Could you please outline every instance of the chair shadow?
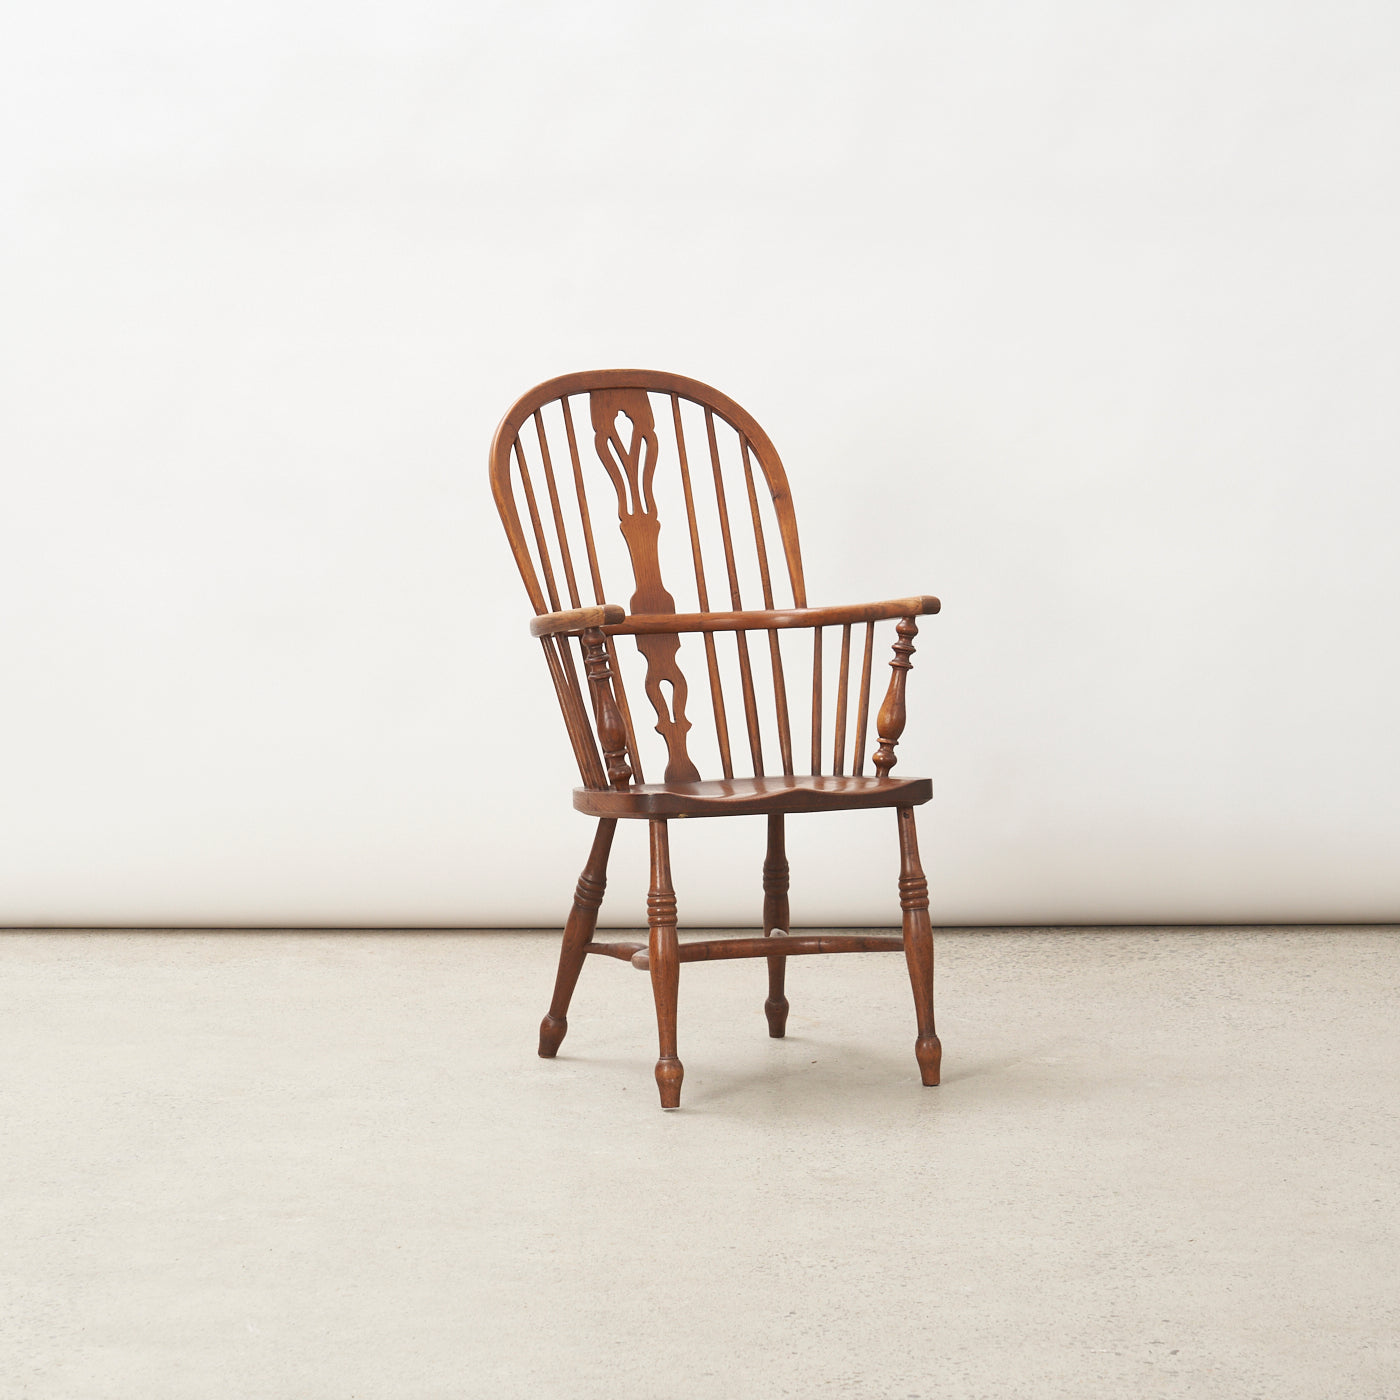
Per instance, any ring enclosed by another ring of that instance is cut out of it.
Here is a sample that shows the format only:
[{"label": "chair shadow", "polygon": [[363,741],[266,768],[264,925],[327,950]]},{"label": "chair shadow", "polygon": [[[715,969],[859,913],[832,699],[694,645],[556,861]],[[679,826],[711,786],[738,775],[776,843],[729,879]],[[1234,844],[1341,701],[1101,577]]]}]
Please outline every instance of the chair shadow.
[{"label": "chair shadow", "polygon": [[[759,1104],[804,1116],[851,1114],[858,1104],[861,1111],[907,1111],[912,1100],[922,1098],[931,1112],[951,1096],[967,1103],[966,1090],[1007,1076],[1035,1055],[985,1056],[946,1064],[938,1087],[922,1085],[911,1047],[875,1050],[870,1047],[789,1035],[778,1042],[796,1051],[787,1063],[783,1059],[750,1068],[708,1065],[698,1056],[688,1063],[681,1111],[728,1113],[741,1104]],[[604,1068],[636,1072],[637,1060],[626,1056],[589,1057],[590,1062]],[[1055,1098],[1080,1097],[1082,1090],[1071,1081],[1054,1086]],[[1006,1095],[1020,1099],[1026,1091],[1020,1084]]]}]

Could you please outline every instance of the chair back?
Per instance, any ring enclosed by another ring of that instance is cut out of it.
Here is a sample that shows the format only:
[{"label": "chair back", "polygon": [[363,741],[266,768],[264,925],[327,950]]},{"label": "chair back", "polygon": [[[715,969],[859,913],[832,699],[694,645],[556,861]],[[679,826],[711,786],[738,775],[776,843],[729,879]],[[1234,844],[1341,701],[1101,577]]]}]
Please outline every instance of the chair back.
[{"label": "chair back", "polygon": [[[580,372],[546,381],[521,397],[501,421],[491,451],[492,490],[535,615],[625,600],[628,613],[654,615],[806,607],[799,539],[786,474],[768,435],[738,404],[705,383],[643,369]],[[661,765],[667,782],[698,781],[703,767],[712,777],[797,771],[781,636],[813,666],[810,772],[822,773],[822,633],[813,628],[799,634],[767,630],[766,664],[750,650],[750,632],[650,632],[632,639],[609,637],[607,647],[634,783]],[[589,688],[577,638],[559,635],[540,638],[585,786],[609,785],[599,757],[597,708],[583,699]],[[836,736],[830,772],[843,773],[851,641],[850,625],[843,629]],[[852,773],[861,773],[868,714],[873,624],[868,624]],[[628,696],[644,693],[653,711],[662,752],[646,753]]]}]

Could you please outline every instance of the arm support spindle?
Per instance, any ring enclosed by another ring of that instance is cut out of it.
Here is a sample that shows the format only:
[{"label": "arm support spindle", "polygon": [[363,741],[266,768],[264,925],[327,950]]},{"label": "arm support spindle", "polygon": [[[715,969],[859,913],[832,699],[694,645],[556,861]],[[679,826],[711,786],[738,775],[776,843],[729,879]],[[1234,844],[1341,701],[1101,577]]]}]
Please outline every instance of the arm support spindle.
[{"label": "arm support spindle", "polygon": [[632,778],[632,772],[628,762],[626,730],[614,695],[612,675],[605,637],[595,624],[582,632],[582,642],[585,662],[608,779],[615,790],[627,790]]},{"label": "arm support spindle", "polygon": [[888,689],[877,718],[877,727],[880,743],[873,759],[878,778],[886,778],[897,761],[895,749],[902,735],[906,721],[906,703],[905,698],[907,675],[912,665],[910,658],[915,650],[912,641],[919,629],[913,616],[902,618],[896,626],[897,638],[893,646],[894,656],[890,663],[892,674]]}]

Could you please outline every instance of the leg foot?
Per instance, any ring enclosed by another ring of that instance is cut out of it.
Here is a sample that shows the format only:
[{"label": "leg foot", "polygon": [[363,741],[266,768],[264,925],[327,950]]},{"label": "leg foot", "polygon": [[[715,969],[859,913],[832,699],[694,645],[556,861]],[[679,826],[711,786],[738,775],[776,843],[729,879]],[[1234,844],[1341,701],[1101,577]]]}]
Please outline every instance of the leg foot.
[{"label": "leg foot", "polygon": [[898,808],[898,822],[901,857],[900,890],[906,960],[913,992],[918,1030],[915,1051],[923,1086],[936,1086],[940,1083],[941,1045],[935,1031],[933,996],[934,963],[931,925],[928,913],[927,883],[920,861],[913,807]]},{"label": "leg foot", "polygon": [[663,1109],[679,1108],[683,1067],[678,1057],[676,1032],[679,972],[676,901],[671,881],[668,826],[666,819],[651,819],[650,824],[651,877],[648,898],[649,946],[649,967],[658,1023],[659,1057],[654,1071]]},{"label": "leg foot", "polygon": [[921,1081],[924,1086],[937,1086],[940,1082],[941,1054],[941,1044],[937,1036],[920,1037],[915,1043],[915,1053],[920,1071]]},{"label": "leg foot", "polygon": [[[764,1009],[771,1038],[784,1038],[786,1022],[789,1011],[789,1004],[785,996],[779,996],[776,1000],[771,996],[765,1000]],[[778,991],[782,990],[781,981],[783,972],[773,973],[772,964],[776,963],[780,965],[786,962],[786,958],[770,958],[770,991],[775,974],[779,982]]]},{"label": "leg foot", "polygon": [[567,1010],[585,958],[584,948],[592,939],[606,883],[606,869],[617,820],[606,818],[599,821],[588,860],[577,884],[572,909],[565,927],[553,997],[549,1011],[541,1023],[538,1054],[543,1058],[554,1058],[567,1031]]},{"label": "leg foot", "polygon": [[540,1024],[538,1053],[541,1058],[554,1058],[567,1031],[567,1018],[557,1017],[547,1013]]},{"label": "leg foot", "polygon": [[[785,853],[784,818],[782,814],[770,814],[768,818],[768,846],[763,868],[764,908],[764,937],[787,932],[790,918],[788,900],[789,868]],[[764,1007],[770,1038],[784,1038],[789,1006],[785,993],[785,971],[787,959],[784,955],[768,957],[769,991]]]},{"label": "leg foot", "polygon": [[660,1096],[661,1108],[666,1109],[677,1109],[680,1105],[681,1088],[684,1074],[683,1065],[675,1056],[664,1056],[657,1060],[655,1068],[655,1077]]}]

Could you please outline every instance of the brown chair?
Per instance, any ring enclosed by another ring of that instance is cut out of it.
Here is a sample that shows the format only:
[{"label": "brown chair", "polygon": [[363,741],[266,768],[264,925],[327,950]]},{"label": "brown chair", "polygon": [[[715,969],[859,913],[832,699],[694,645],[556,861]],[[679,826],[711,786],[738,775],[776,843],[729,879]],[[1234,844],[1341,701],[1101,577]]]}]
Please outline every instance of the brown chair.
[{"label": "brown chair", "polygon": [[[932,935],[913,810],[932,796],[929,779],[890,776],[905,721],[905,689],[919,616],[938,612],[939,599],[923,596],[841,607],[808,608],[796,524],[783,465],[762,427],[728,397],[697,381],[651,370],[601,370],[556,377],[527,392],[505,415],[490,450],[493,493],[536,616],[529,629],[540,642],[583,782],[573,793],[574,807],[598,822],[565,931],[552,1004],[540,1027],[539,1055],[553,1058],[566,1032],[569,1001],[587,953],[619,958],[651,973],[661,1052],[654,1071],[663,1108],[678,1108],[683,1072],[677,1053],[676,1016],[679,964],[718,958],[766,957],[770,986],[765,1008],[771,1037],[783,1037],[789,1005],[784,993],[786,959],[790,955],[903,949],[913,989],[918,1032],[914,1049],[923,1085],[938,1084],[941,1049],[934,1027]],[[798,937],[789,933],[785,814],[879,807],[897,810],[903,938],[840,934]],[[670,819],[766,814],[763,937],[678,942],[667,827]],[[646,819],[650,833],[649,943],[593,941],[617,819]],[[877,716],[873,776],[865,772],[875,623],[895,622],[890,682]],[[655,711],[655,741],[633,719],[627,674]],[[810,714],[804,698],[795,734],[788,680],[811,666]],[[663,781],[645,781],[643,736],[656,750]],[[745,610],[743,590],[761,597],[762,609]],[[620,531],[596,530],[615,509]],[[839,628],[839,647],[824,645],[825,628]],[[780,541],[781,557],[770,566],[768,540]],[[697,760],[722,776],[703,780]],[[628,607],[608,601],[631,589]],[[710,712],[692,734],[695,710]],[[687,677],[681,654],[696,663]],[[691,703],[692,687],[709,702]],[[603,580],[631,576],[625,587]]]}]

